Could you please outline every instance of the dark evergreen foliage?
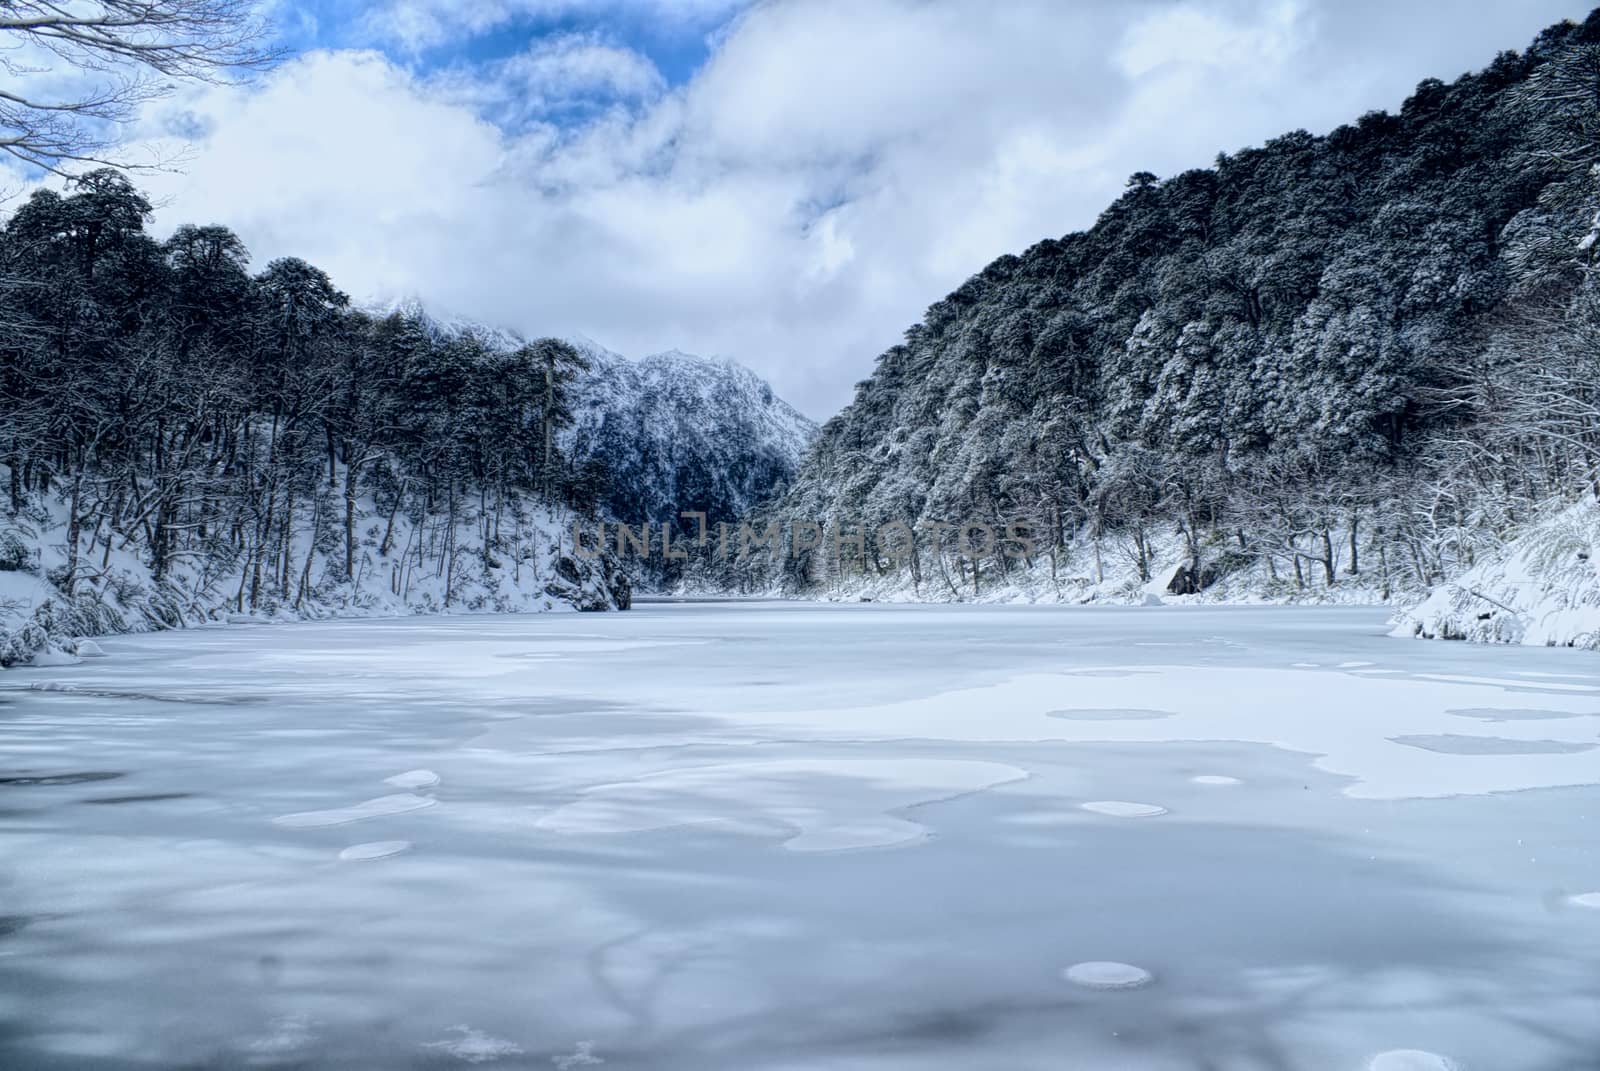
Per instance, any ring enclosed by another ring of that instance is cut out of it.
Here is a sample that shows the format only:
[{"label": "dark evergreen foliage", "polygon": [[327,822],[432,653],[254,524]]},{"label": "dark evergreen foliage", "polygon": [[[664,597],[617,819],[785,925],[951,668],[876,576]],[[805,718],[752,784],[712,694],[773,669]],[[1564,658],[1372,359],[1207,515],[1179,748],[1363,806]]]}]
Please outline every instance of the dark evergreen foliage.
[{"label": "dark evergreen foliage", "polygon": [[[1117,539],[1146,573],[1151,533],[1182,536],[1194,584],[1242,561],[1333,574],[1360,571],[1363,544],[1384,554],[1384,569],[1427,584],[1470,558],[1472,542],[1541,497],[1575,492],[1593,483],[1600,431],[1592,402],[1600,358],[1571,341],[1595,329],[1591,262],[1600,192],[1600,15],[1547,29],[1526,53],[1504,53],[1486,70],[1451,83],[1423,82],[1397,115],[1372,113],[1321,138],[1299,130],[1166,180],[1140,172],[1093,227],[998,259],[931,308],[880,360],[847,409],[828,423],[792,490],[771,515],[870,527],[893,520],[1031,517],[1055,550],[1081,540]],[[816,561],[791,566],[790,581],[803,587],[826,579]],[[1009,565],[998,557],[973,566],[1000,575]],[[1519,387],[1538,378],[1550,387],[1537,396]]]},{"label": "dark evergreen foliage", "polygon": [[[47,493],[68,502],[67,566],[53,583],[69,600],[112,547],[140,549],[158,582],[181,555],[245,577],[234,598],[240,610],[304,600],[312,565],[292,552],[300,533],[352,583],[357,553],[357,499],[370,494],[384,514],[441,517],[443,569],[456,568],[455,523],[469,500],[483,535],[473,551],[493,560],[502,529],[518,522],[528,500],[556,508],[592,509],[603,493],[591,468],[573,469],[559,448],[559,435],[572,421],[574,379],[588,364],[568,343],[545,338],[507,352],[468,332],[442,336],[414,315],[376,317],[357,311],[322,271],[294,257],[275,260],[254,276],[240,239],[222,226],[183,226],[163,244],[144,231],[151,204],[118,172],[103,169],[78,178],[65,195],[41,190],[18,207],[0,234],[0,460],[9,473],[9,512],[14,516]],[[384,534],[379,555],[396,551]]]}]

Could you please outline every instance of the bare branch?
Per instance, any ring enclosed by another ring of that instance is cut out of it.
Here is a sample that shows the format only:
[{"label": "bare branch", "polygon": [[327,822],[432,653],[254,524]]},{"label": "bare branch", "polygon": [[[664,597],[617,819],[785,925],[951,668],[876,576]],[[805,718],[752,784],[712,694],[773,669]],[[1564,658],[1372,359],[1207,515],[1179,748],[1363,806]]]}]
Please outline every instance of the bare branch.
[{"label": "bare branch", "polygon": [[[87,0],[66,3],[43,0],[0,0],[0,50],[22,54],[25,59],[53,56],[77,77],[68,80],[70,88],[61,88],[61,70],[4,57],[0,64],[11,77],[0,91],[0,149],[32,169],[68,176],[85,167],[114,166],[137,170],[150,168],[111,153],[119,129],[134,120],[144,105],[171,92],[181,80],[222,84],[270,66],[281,54],[268,45],[269,29],[250,0]],[[24,83],[38,86],[38,92],[24,90]]]}]

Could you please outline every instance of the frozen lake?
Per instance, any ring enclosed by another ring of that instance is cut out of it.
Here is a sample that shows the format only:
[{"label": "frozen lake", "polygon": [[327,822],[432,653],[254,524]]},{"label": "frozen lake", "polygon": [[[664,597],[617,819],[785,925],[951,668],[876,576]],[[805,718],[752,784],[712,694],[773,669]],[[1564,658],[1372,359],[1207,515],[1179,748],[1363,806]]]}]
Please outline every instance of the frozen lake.
[{"label": "frozen lake", "polygon": [[1468,647],[1387,638],[1384,612],[1368,609],[924,607],[649,603],[629,614],[478,617],[244,627],[106,639],[104,660],[0,676],[0,1068],[290,1068],[552,1068],[1137,1071],[1422,1071],[1456,1066],[1503,1071],[1600,1069],[1600,659],[1578,651]]}]

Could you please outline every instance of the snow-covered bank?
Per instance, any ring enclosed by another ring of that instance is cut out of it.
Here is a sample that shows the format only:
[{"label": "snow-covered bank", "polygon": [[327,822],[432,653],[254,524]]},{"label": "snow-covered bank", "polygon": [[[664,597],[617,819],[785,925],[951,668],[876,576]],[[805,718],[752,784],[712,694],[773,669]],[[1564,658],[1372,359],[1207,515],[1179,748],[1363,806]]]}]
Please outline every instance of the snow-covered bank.
[{"label": "snow-covered bank", "polygon": [[527,500],[507,511],[521,520],[484,535],[485,518],[472,509],[460,509],[453,527],[443,515],[386,515],[368,495],[357,499],[354,521],[357,538],[353,581],[344,578],[342,496],[329,490],[316,511],[316,524],[297,534],[285,553],[259,571],[219,540],[212,555],[179,557],[162,578],[155,577],[137,541],[112,534],[100,540],[86,526],[79,535],[79,562],[70,597],[62,588],[67,562],[67,508],[56,496],[47,496],[15,513],[0,512],[0,666],[63,664],[91,655],[95,647],[86,637],[184,627],[225,620],[296,620],[341,617],[385,617],[444,612],[528,612],[627,608],[630,585],[610,557],[593,561],[570,554],[571,514]]},{"label": "snow-covered bank", "polygon": [[[1148,535],[1143,541],[1144,571],[1139,566],[1140,551],[1131,539],[1108,536],[1096,541],[1085,535],[1053,556],[1044,551],[1028,561],[1013,560],[1003,575],[989,562],[975,584],[969,565],[923,553],[916,577],[907,566],[891,567],[880,573],[854,571],[813,586],[798,587],[772,569],[750,570],[757,582],[737,594],[831,602],[1030,604],[1045,605],[1143,605],[1157,603],[1223,605],[1380,605],[1414,602],[1427,593],[1410,572],[1391,567],[1391,560],[1364,544],[1352,562],[1347,533],[1335,529],[1328,548],[1328,563],[1304,553],[1297,564],[1287,553],[1244,555],[1220,545],[1207,547],[1201,565],[1205,587],[1184,595],[1188,555],[1183,539],[1176,535]],[[689,596],[728,594],[728,568],[691,568],[672,593]]]},{"label": "snow-covered bank", "polygon": [[1566,646],[1600,650],[1600,504],[1592,500],[1555,511],[1454,580],[1435,589],[1424,601],[1400,616],[1393,635],[1544,646]]}]

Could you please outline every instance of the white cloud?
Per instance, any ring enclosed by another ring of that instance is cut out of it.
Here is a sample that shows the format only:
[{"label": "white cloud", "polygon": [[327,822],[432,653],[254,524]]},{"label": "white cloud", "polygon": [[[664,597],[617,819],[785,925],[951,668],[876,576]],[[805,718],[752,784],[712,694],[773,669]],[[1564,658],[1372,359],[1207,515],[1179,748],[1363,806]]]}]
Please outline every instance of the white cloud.
[{"label": "white cloud", "polygon": [[[452,310],[536,332],[581,332],[630,353],[669,348],[726,353],[754,366],[806,411],[826,417],[923,309],[993,257],[1089,224],[1136,169],[1170,174],[1298,126],[1323,131],[1375,107],[1395,108],[1418,79],[1477,68],[1558,18],[1583,15],[1583,5],[1565,0],[1472,0],[1413,6],[1365,0],[1102,0],[1070,4],[1049,0],[773,0],[744,12],[719,40],[711,59],[688,85],[667,91],[645,57],[595,37],[556,38],[484,72],[420,78],[375,52],[321,52],[298,59],[252,92],[206,89],[180,102],[189,127],[209,130],[185,175],[157,182],[164,227],[185,220],[225,222],[239,230],[259,259],[294,253],[321,265],[356,296],[410,291]],[[408,0],[414,18],[446,19],[444,34],[497,24],[510,6],[577,0],[508,0],[470,8]],[[610,103],[574,126],[539,121],[550,110],[597,99]],[[597,0],[603,7],[662,11],[672,0]],[[691,0],[678,11],[728,11],[723,0]]]},{"label": "white cloud", "polygon": [[583,115],[608,106],[636,107],[658,98],[666,88],[664,79],[652,61],[632,49],[609,43],[588,34],[564,34],[537,40],[528,49],[511,57],[475,67],[457,66],[429,76],[429,87],[451,102],[468,105],[509,130],[519,131],[530,123],[571,114]]}]

